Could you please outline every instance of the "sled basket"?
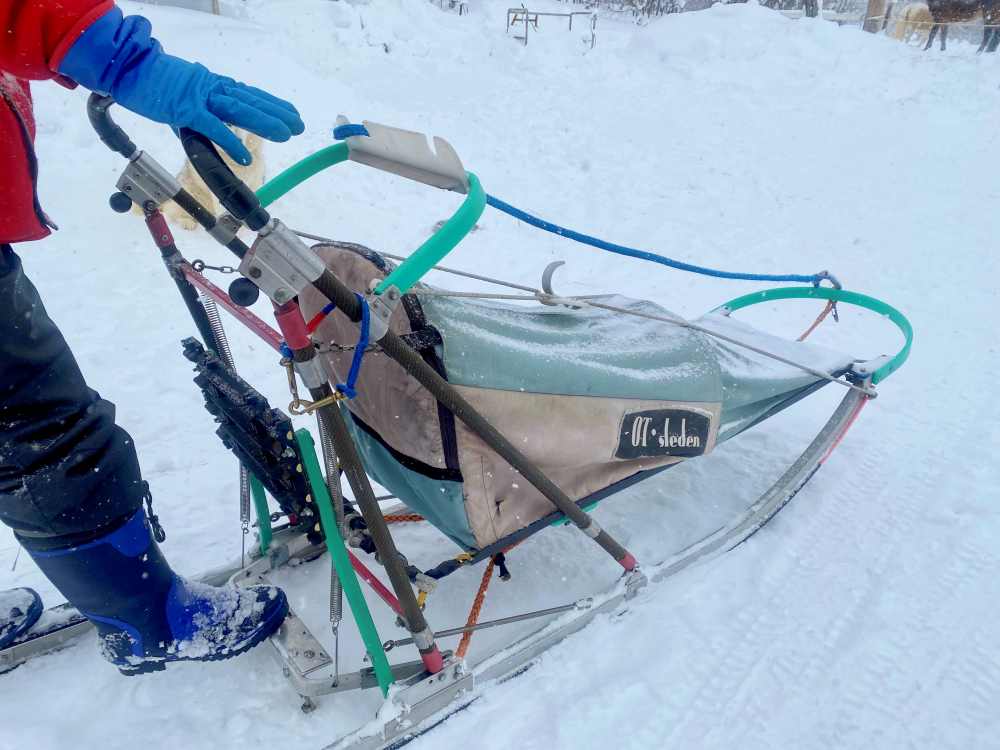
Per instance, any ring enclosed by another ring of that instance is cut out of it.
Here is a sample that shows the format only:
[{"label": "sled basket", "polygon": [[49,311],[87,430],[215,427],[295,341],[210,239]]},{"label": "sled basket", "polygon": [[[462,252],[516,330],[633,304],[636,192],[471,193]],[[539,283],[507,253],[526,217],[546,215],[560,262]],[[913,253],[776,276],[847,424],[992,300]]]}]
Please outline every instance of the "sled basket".
[{"label": "sled basket", "polygon": [[[516,305],[496,301],[442,296],[431,286],[416,284],[392,316],[390,328],[420,350],[422,356],[505,435],[519,436],[519,448],[575,500],[584,507],[687,458],[698,456],[826,384],[826,380],[695,330],[591,307]],[[551,503],[398,365],[377,351],[365,357],[356,396],[347,403],[350,427],[369,474],[464,549],[474,551],[523,539],[523,531],[552,515]],[[831,350],[766,334],[716,311],[696,321],[699,325],[766,349],[836,377],[848,370],[855,358]],[[336,242],[314,247],[329,269],[350,288],[362,291],[394,270],[390,261],[361,246]],[[334,382],[346,381],[353,359],[358,326],[342,316],[330,315],[315,329],[313,340],[325,354]],[[670,315],[656,303],[609,295],[612,305],[661,315]],[[328,300],[309,289],[299,300],[307,320],[321,313]]]}]

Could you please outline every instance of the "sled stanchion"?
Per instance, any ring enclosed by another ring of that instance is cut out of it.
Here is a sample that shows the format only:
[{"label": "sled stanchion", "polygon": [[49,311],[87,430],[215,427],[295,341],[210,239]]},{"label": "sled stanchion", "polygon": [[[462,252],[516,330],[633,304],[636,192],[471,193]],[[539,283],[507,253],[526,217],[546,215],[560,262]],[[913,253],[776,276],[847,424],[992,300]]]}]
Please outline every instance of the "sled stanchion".
[{"label": "sled stanchion", "polygon": [[375,289],[375,294],[381,294],[395,285],[402,294],[406,292],[435,265],[451,251],[472,229],[480,217],[486,205],[486,195],[478,179],[472,172],[467,173],[469,185],[467,197],[458,211],[436,232],[385,278]]},{"label": "sled stanchion", "polygon": [[299,446],[305,472],[315,501],[319,511],[328,549],[353,615],[370,658],[381,690],[384,696],[395,680],[369,609],[349,559],[347,550],[337,525],[330,496],[320,468],[313,439],[308,430],[300,429],[294,435]]},{"label": "sled stanchion", "polygon": [[272,529],[269,510],[266,498],[264,487],[254,474],[249,476],[250,488],[258,523],[258,531],[260,539],[260,553],[266,556],[272,540]]},{"label": "sled stanchion", "polygon": [[[389,330],[378,343],[385,353],[399,364],[429,391],[433,397],[462,421],[550,501],[561,512],[584,533],[591,538],[628,572],[638,567],[635,557],[604,530],[599,525],[480,414],[445,380],[396,334]],[[349,289],[330,272],[326,271],[314,283],[315,287],[353,321],[359,321],[361,311],[355,293]]]},{"label": "sled stanchion", "polygon": [[[349,433],[340,410],[331,400],[340,396],[325,382],[306,382],[313,404],[325,404],[316,409],[322,428],[329,437],[353,492],[358,506],[402,610],[402,619],[415,640],[426,670],[433,674],[443,670],[443,657],[439,650],[414,593],[406,568],[388,529],[355,445]],[[301,373],[307,372],[317,353],[306,331],[306,324],[297,303],[291,301],[275,307],[275,316],[288,344],[292,350],[292,358]],[[360,317],[360,304],[354,292],[349,292],[352,308]]]},{"label": "sled stanchion", "polygon": [[[406,626],[415,640],[426,670],[433,674],[443,670],[443,659],[430,629],[419,606],[409,578],[381,512],[355,446],[339,409],[335,406],[323,406],[317,412],[332,440],[343,470],[354,493],[355,499],[390,580],[393,590],[401,605]],[[333,394],[329,386],[310,389],[312,399],[319,401]]]}]

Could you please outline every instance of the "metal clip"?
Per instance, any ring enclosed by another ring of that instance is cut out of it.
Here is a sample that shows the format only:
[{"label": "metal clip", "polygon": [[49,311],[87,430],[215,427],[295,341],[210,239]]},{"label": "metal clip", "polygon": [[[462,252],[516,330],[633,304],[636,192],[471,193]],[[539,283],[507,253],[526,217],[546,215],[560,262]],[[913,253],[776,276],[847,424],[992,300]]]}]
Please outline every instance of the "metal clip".
[{"label": "metal clip", "polygon": [[[392,316],[398,306],[402,296],[399,289],[394,284],[377,296],[372,290],[365,295],[371,314],[369,324],[370,340],[377,342],[384,338],[389,329]],[[373,290],[380,282],[380,280],[372,280],[369,289]]]},{"label": "metal clip", "polygon": [[251,280],[274,302],[282,304],[297,296],[322,276],[326,269],[325,264],[296,234],[275,218],[269,225],[261,230],[251,249],[244,257],[239,267],[240,273]]},{"label": "metal clip", "polygon": [[288,409],[291,414],[298,416],[310,414],[323,407],[335,404],[342,400],[347,399],[345,395],[336,391],[329,396],[317,401],[309,401],[301,398],[297,386],[295,363],[290,358],[282,358],[281,365],[285,368],[290,392],[293,400],[289,403]]}]

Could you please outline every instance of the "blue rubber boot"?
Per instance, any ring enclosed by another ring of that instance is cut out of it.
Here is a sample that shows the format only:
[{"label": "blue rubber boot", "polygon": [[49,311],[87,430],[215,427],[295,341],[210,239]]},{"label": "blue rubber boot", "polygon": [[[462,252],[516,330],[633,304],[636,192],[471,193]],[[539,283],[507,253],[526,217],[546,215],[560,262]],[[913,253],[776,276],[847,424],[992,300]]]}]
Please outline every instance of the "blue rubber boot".
[{"label": "blue rubber boot", "polygon": [[140,509],[124,525],[94,541],[63,549],[32,549],[29,538],[21,542],[45,575],[77,609],[97,626],[102,654],[126,676],[163,670],[168,662],[223,660],[243,653],[275,633],[289,610],[284,593],[276,587],[215,587],[186,580],[173,572],[151,536],[144,509]]},{"label": "blue rubber boot", "polygon": [[0,649],[5,648],[30,629],[37,622],[43,611],[42,601],[37,593],[29,588],[17,588],[0,591]]}]

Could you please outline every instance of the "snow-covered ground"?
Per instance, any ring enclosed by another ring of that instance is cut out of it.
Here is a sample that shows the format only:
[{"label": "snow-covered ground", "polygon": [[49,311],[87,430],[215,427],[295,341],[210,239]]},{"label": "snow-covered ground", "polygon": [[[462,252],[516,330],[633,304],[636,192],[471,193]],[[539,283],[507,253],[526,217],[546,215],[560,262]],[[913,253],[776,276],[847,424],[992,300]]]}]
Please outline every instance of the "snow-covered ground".
[{"label": "snow-covered ground", "polygon": [[[546,18],[525,48],[504,34],[505,1],[478,0],[461,19],[419,0],[252,0],[243,19],[124,2],[127,11],[148,13],[168,49],[282,94],[300,106],[309,128],[302,138],[265,151],[270,174],[326,144],[339,112],[447,137],[492,194],[572,227],[693,262],[738,270],[809,273],[830,267],[852,289],[883,297],[910,316],[917,335],[911,361],[889,381],[828,464],[773,524],[724,558],[644,590],[625,615],[598,621],[428,735],[413,747],[840,748],[1000,748],[1000,408],[991,386],[1000,361],[996,331],[1000,54],[976,57],[968,44],[935,55],[830,23],[791,20],[752,5],[721,6],[636,27],[601,18],[597,47]],[[83,93],[36,85],[43,204],[63,229],[47,241],[20,248],[25,264],[93,385],[118,404],[120,420],[135,436],[168,538],[163,548],[177,570],[191,574],[239,556],[236,467],[215,436],[177,342],[192,329],[138,217],[118,217],[105,206],[122,163],[98,142],[86,124]],[[231,663],[175,666],[161,674],[126,680],[101,660],[92,637],[0,678],[0,748],[319,747],[368,720],[379,705],[378,695],[327,699],[306,716],[263,647]],[[840,396],[832,388],[718,450],[607,503],[597,517],[644,560],[655,562],[753,499],[808,440]],[[551,259],[568,260],[557,281],[569,293],[619,292],[651,298],[689,317],[761,285],[693,277],[571,245],[491,212],[449,263],[533,284]],[[455,205],[454,197],[347,165],[279,202],[274,211],[291,225],[392,252],[412,250]],[[617,572],[581,535],[562,527],[541,535],[509,557],[514,580],[493,585],[483,617],[568,601],[611,583]],[[896,350],[899,338],[885,321],[845,308],[840,325],[824,325],[815,340],[863,357]],[[293,606],[324,633],[327,567],[318,563],[283,574]],[[280,404],[287,400],[282,375],[266,348],[234,329],[234,352],[241,371]],[[434,627],[462,622],[481,571],[453,575],[432,596],[426,613]],[[0,585],[33,585],[54,605],[60,598],[23,554],[13,572],[14,538],[1,530]],[[811,320],[816,306],[788,303],[745,316],[775,332],[796,336]],[[119,113],[139,143],[173,169],[182,159],[170,131]],[[403,529],[399,545],[421,566],[451,555],[455,549],[432,529]],[[187,257],[229,261],[202,233],[178,237]],[[473,640],[472,658],[508,634],[491,630]]]}]

